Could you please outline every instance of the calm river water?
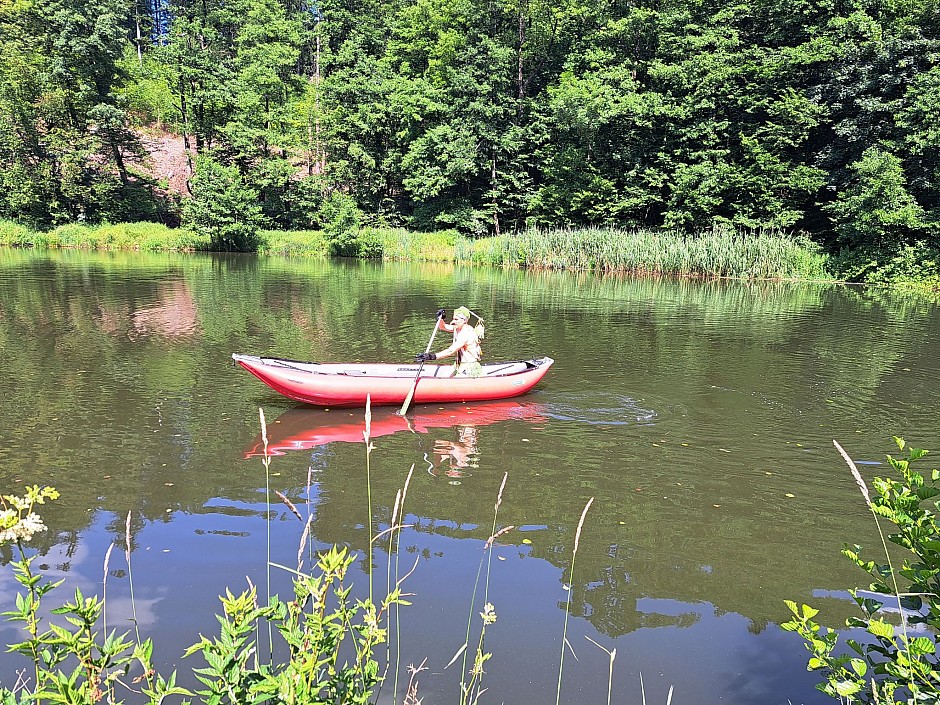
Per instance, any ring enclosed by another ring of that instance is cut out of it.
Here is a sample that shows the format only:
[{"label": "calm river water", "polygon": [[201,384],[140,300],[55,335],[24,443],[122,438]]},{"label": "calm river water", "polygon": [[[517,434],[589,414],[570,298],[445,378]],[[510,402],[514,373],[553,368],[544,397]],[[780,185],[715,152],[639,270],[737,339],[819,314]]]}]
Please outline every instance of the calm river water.
[{"label": "calm river water", "polygon": [[[780,629],[787,598],[821,607],[823,621],[837,627],[851,611],[844,589],[868,582],[839,552],[844,542],[878,546],[876,529],[832,440],[839,440],[869,477],[889,472],[883,462],[896,434],[921,447],[939,449],[938,306],[913,297],[834,285],[675,281],[347,262],[327,263],[272,258],[16,251],[0,249],[0,493],[17,493],[26,483],[54,484],[63,497],[43,510],[50,530],[32,542],[48,575],[66,579],[57,604],[78,588],[101,595],[105,554],[114,543],[107,579],[109,624],[130,628],[131,606],[124,523],[130,512],[131,563],[137,619],[143,634],[154,637],[161,670],[177,668],[188,685],[201,659],[180,657],[201,633],[217,635],[218,594],[253,584],[266,591],[269,530],[271,562],[296,566],[303,525],[273,493],[282,492],[312,524],[316,547],[342,542],[358,552],[356,591],[364,590],[368,533],[386,528],[398,490],[412,468],[399,558],[413,602],[400,618],[401,667],[427,659],[418,690],[427,705],[458,702],[460,660],[444,670],[483,605],[470,603],[503,474],[508,475],[496,524],[515,527],[498,538],[489,570],[489,595],[499,619],[487,631],[486,703],[554,702],[567,600],[572,614],[560,696],[563,703],[606,702],[609,658],[595,643],[615,652],[612,687],[617,702],[640,702],[641,673],[648,703],[675,703],[757,705],[831,702],[816,691],[801,639]],[[320,361],[408,361],[427,344],[437,307],[466,305],[486,318],[485,356],[493,360],[550,355],[557,363],[534,392],[511,403],[420,407],[411,414],[414,433],[389,410],[375,410],[370,518],[361,411],[308,408],[279,397],[230,361],[232,351]],[[10,609],[15,593],[8,547],[0,549],[0,609]],[[264,408],[273,453],[268,483],[259,453],[259,408]],[[0,658],[0,682],[11,686],[18,657]],[[591,497],[573,572],[572,553],[579,516]],[[289,576],[272,569],[272,590],[290,596]],[[385,547],[373,551],[377,581],[385,586]],[[0,638],[8,644],[18,635],[3,623]],[[393,702],[390,684],[380,700]]]}]

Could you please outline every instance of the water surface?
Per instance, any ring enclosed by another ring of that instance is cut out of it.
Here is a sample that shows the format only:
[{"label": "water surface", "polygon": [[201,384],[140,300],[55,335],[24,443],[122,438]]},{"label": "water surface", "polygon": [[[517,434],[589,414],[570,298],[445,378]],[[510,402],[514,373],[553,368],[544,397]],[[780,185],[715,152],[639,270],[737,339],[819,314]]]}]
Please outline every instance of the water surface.
[{"label": "water surface", "polygon": [[[427,662],[418,691],[428,704],[458,702],[459,663],[444,669],[482,605],[470,601],[503,476],[508,476],[495,524],[515,527],[496,542],[487,592],[499,619],[486,633],[488,702],[554,702],[566,602],[572,607],[562,689],[563,702],[606,702],[608,655],[587,638],[615,651],[613,698],[638,703],[642,672],[648,703],[664,702],[671,685],[674,703],[823,703],[799,638],[780,630],[787,598],[823,607],[823,620],[836,627],[851,611],[843,590],[868,581],[838,553],[844,542],[878,546],[874,524],[831,440],[839,439],[868,477],[888,471],[882,463],[896,433],[921,447],[940,448],[936,355],[931,344],[940,332],[937,306],[914,297],[835,285],[683,281],[264,258],[0,250],[0,493],[14,493],[26,483],[54,484],[63,496],[43,512],[51,531],[33,541],[45,570],[68,581],[63,602],[75,587],[101,594],[104,556],[114,542],[108,577],[109,621],[127,626],[131,611],[124,529],[129,512],[136,620],[156,642],[159,662],[186,675],[202,663],[180,655],[201,633],[215,634],[220,592],[266,586],[269,528],[271,562],[295,565],[303,525],[273,493],[281,491],[312,523],[316,547],[342,542],[358,552],[357,591],[366,585],[368,535],[388,526],[396,496],[412,467],[399,560],[415,605],[402,614],[400,664]],[[422,405],[410,415],[410,426],[388,409],[375,411],[369,516],[361,411],[304,407],[274,394],[229,360],[233,351],[321,361],[407,361],[427,345],[437,307],[466,305],[486,318],[485,357],[494,360],[551,355],[557,362],[535,392],[513,401],[480,405]],[[264,410],[272,458],[268,479],[260,456],[259,407]],[[0,607],[12,605],[16,587],[7,568],[0,571]],[[388,560],[383,546],[373,552],[374,579],[383,586]],[[572,551],[581,511],[592,497],[572,574]],[[0,664],[0,682],[10,683],[18,663],[9,655]],[[289,578],[274,570],[271,589],[288,595]],[[0,635],[9,644],[17,633],[3,624]]]}]

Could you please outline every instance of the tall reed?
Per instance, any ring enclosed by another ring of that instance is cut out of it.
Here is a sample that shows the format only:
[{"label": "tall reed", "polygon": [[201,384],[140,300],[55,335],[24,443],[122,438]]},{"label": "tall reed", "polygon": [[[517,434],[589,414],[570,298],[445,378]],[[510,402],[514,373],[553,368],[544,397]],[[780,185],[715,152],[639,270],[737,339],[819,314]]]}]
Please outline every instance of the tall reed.
[{"label": "tall reed", "polygon": [[806,239],[775,231],[740,232],[730,228],[718,227],[691,235],[681,232],[644,229],[624,230],[594,227],[577,229],[529,230],[455,245],[455,258],[458,264],[481,264],[532,269],[561,269],[585,271],[662,273],[686,276],[751,278],[826,278],[826,259],[818,246]]},{"label": "tall reed", "polygon": [[372,507],[371,462],[371,453],[375,446],[371,442],[371,394],[367,394],[365,413],[365,426],[363,434],[366,450],[366,468],[367,502],[368,515],[365,525],[368,542],[368,550],[367,563],[369,586],[369,601],[374,604],[373,574],[372,525],[373,512]]},{"label": "tall reed", "polygon": [[[460,688],[460,705],[471,705],[477,701],[482,691],[483,664],[490,657],[483,650],[486,627],[496,621],[495,610],[488,600],[489,583],[492,561],[492,548],[496,539],[512,530],[514,526],[510,525],[497,530],[498,515],[509,473],[504,473],[495,504],[491,533],[484,545],[472,591],[467,621],[465,640],[445,668],[446,669],[462,656]],[[476,598],[485,562],[486,570],[484,581],[484,590],[483,609],[480,613],[482,624],[472,667],[468,670],[467,666],[474,611],[476,607]]]},{"label": "tall reed", "polygon": [[[270,473],[271,457],[268,450],[268,440],[266,430],[266,422],[263,408],[259,407],[259,414],[263,445],[263,456],[262,461],[265,471],[265,492],[266,560],[265,564],[266,580],[266,600],[269,604],[272,596],[271,585],[271,512],[270,485]],[[270,622],[268,622],[268,639],[269,651],[268,655],[269,661],[273,661],[273,629]]]},{"label": "tall reed", "polygon": [[[392,590],[392,556],[394,555],[395,570],[394,571],[396,584],[400,581],[399,548],[400,538],[402,529],[407,527],[402,523],[405,513],[404,508],[408,490],[414,471],[414,463],[410,468],[403,487],[396,495],[391,521],[389,533],[386,593],[390,594]],[[395,624],[394,634],[396,652],[394,662],[396,666],[393,687],[393,702],[397,703],[401,653],[401,624],[400,603],[396,603],[394,608]],[[387,643],[387,663],[392,664],[391,651],[391,639]],[[408,687],[408,692],[412,692],[413,676]],[[391,610],[388,618],[391,620]]]},{"label": "tall reed", "polygon": [[560,695],[565,653],[566,647],[570,647],[567,640],[567,631],[570,612],[571,598],[574,587],[575,564],[579,545],[580,536],[587,513],[595,498],[591,497],[586,504],[582,512],[575,535],[569,579],[568,595],[567,596],[560,659],[556,692],[556,705],[560,704]]},{"label": "tall reed", "polygon": [[47,232],[35,231],[9,221],[0,221],[0,245],[43,248],[66,248],[92,250],[193,251],[208,249],[209,239],[185,228],[174,228],[158,223],[142,222],[92,225],[75,223],[59,226]]},{"label": "tall reed", "polygon": [[891,577],[894,590],[894,595],[898,601],[898,606],[900,615],[902,631],[902,639],[906,649],[910,649],[910,638],[908,632],[908,621],[901,601],[902,595],[897,580],[897,575],[893,565],[891,556],[878,514],[872,502],[868,488],[855,463],[839,443],[833,438],[833,444],[847,464],[869,510],[873,515],[882,544]]},{"label": "tall reed", "polygon": [[114,543],[112,540],[105,555],[103,566],[102,603],[103,601],[102,613],[104,632],[108,634],[108,627],[107,607],[108,603],[107,596],[107,588],[109,567],[110,557],[114,547]]}]

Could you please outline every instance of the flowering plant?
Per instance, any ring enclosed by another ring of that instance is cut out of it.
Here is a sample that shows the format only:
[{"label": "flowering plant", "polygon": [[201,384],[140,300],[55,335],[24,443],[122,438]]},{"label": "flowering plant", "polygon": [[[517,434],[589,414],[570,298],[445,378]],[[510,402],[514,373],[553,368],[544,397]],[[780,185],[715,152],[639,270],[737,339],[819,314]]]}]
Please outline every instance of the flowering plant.
[{"label": "flowering plant", "polygon": [[58,491],[51,487],[41,487],[35,485],[26,488],[26,496],[6,495],[0,496],[0,544],[11,542],[20,542],[29,541],[34,534],[47,530],[38,514],[33,511],[34,506],[44,504],[46,499],[54,500],[59,497]]}]

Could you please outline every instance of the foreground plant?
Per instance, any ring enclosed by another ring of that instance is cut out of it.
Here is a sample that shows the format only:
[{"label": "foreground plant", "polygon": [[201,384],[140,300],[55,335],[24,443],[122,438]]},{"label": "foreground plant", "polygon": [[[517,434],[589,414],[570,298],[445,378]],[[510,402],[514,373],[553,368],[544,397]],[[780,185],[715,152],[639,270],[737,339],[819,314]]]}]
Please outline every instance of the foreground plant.
[{"label": "foreground plant", "polygon": [[[24,588],[16,597],[15,609],[1,613],[9,622],[21,622],[28,638],[9,646],[10,651],[24,655],[34,664],[32,681],[23,673],[13,690],[0,687],[0,701],[5,705],[48,702],[85,705],[105,699],[112,703],[119,702],[117,686],[122,685],[122,693],[136,693],[139,699],[159,704],[168,695],[187,695],[187,691],[175,685],[175,673],[166,679],[156,675],[152,666],[152,644],[150,639],[137,643],[128,640],[129,631],[119,635],[112,631],[103,635],[96,630],[105,603],[96,597],[85,597],[79,589],[75,591],[73,600],[49,612],[52,616],[62,616],[69,627],[41,619],[40,612],[43,598],[62,583],[46,581],[31,568],[36,555],[28,555],[23,545],[47,528],[34,510],[36,506],[58,498],[59,494],[54,488],[27,487],[25,498],[7,494],[0,499],[0,544],[12,543],[20,557],[11,563],[17,582]],[[132,671],[140,674],[132,678]]]},{"label": "foreground plant", "polygon": [[[940,471],[931,469],[928,480],[911,466],[927,454],[926,450],[907,448],[906,458],[887,457],[888,463],[901,476],[899,480],[876,477],[872,482],[877,496],[871,497],[868,488],[850,457],[834,442],[846,461],[878,526],[884,548],[885,564],[862,558],[860,546],[845,547],[841,553],[871,575],[872,581],[866,591],[851,590],[852,597],[861,611],[861,616],[848,619],[845,626],[862,632],[864,639],[847,639],[848,653],[841,653],[836,632],[822,627],[814,620],[819,610],[787,600],[793,618],[782,627],[802,635],[811,654],[807,669],[822,671],[826,679],[816,688],[841,701],[880,705],[940,701],[940,663],[937,652],[937,631],[940,627],[940,530],[937,519]],[[889,541],[909,553],[899,568],[893,565],[888,545]],[[885,519],[897,528],[885,538],[880,520]],[[888,620],[886,613],[900,611],[899,627]],[[895,441],[902,452],[906,447],[905,440],[895,437]]]},{"label": "foreground plant", "polygon": [[[255,702],[298,703],[367,703],[382,678],[374,651],[386,640],[386,631],[380,627],[382,616],[389,606],[400,601],[400,590],[392,590],[378,610],[369,600],[352,601],[344,579],[355,558],[344,548],[334,548],[319,554],[317,575],[294,574],[295,599],[286,603],[273,596],[268,606],[258,607],[254,587],[234,597],[230,592],[222,600],[224,610],[220,638],[210,640],[205,637],[187,650],[186,657],[199,652],[206,661],[207,667],[194,670],[197,678],[208,687],[199,693],[205,702],[238,705]],[[281,636],[287,648],[287,657],[283,663],[259,664],[254,637],[258,620],[270,621]]]}]

